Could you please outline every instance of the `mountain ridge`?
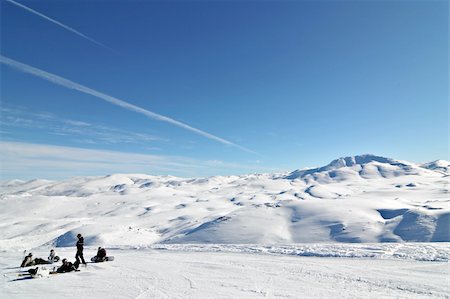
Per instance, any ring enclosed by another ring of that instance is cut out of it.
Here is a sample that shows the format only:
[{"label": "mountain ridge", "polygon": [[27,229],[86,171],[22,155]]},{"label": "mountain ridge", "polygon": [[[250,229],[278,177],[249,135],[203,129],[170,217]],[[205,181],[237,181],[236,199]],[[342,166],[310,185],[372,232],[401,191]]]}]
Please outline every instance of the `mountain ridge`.
[{"label": "mountain ridge", "polygon": [[[292,170],[286,175],[274,173],[274,174],[263,173],[255,175],[271,175],[285,179],[293,179],[302,178],[310,174],[336,170],[341,168],[367,164],[374,162],[388,164],[394,166],[402,166],[406,168],[415,168],[431,170],[437,170],[450,173],[450,162],[446,160],[441,159],[423,163],[416,163],[370,154],[363,154],[359,155],[341,157],[333,160],[325,166],[314,167]],[[74,177],[64,181],[73,180],[79,178],[113,178],[118,176],[129,177],[170,178],[176,180],[201,180],[210,179],[216,177],[238,177],[254,175],[255,174],[231,175],[225,176],[215,175],[217,176],[204,177],[184,178],[168,175],[133,174],[121,173],[116,173],[103,176],[79,177]],[[58,180],[36,179],[27,180],[27,181],[19,179],[12,179],[0,181],[0,188],[4,188],[9,187],[26,184],[31,184],[35,185],[58,182]]]},{"label": "mountain ridge", "polygon": [[77,232],[83,234],[87,245],[124,246],[145,246],[156,243],[207,243],[240,244],[244,243],[269,244],[340,242],[450,242],[450,223],[448,161],[440,160],[421,164],[391,159],[373,155],[361,155],[336,159],[325,166],[286,174],[256,174],[233,176],[217,176],[205,178],[179,178],[171,176],[156,176],[141,174],[115,174],[106,176],[78,177],[62,181],[33,180],[28,182],[18,181],[8,181],[0,184],[0,200],[4,208],[0,213],[0,250],[7,250],[45,246],[73,246]]}]

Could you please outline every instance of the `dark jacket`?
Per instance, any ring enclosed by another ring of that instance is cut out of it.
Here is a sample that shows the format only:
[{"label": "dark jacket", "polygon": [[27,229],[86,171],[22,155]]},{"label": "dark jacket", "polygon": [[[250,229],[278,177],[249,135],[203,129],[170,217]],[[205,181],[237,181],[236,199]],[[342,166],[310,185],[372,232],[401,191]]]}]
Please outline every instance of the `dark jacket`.
[{"label": "dark jacket", "polygon": [[23,261],[21,265],[21,267],[26,267],[30,266],[35,265],[33,258],[30,256],[26,256]]},{"label": "dark jacket", "polygon": [[70,262],[67,262],[57,269],[58,274],[59,273],[63,273],[67,272],[76,271],[76,267]]},{"label": "dark jacket", "polygon": [[50,262],[41,258],[36,258],[34,261],[35,266],[36,265],[45,264],[50,264]]},{"label": "dark jacket", "polygon": [[102,259],[106,257],[106,250],[104,248],[100,248],[102,249],[98,250],[97,255],[98,258],[102,258]]},{"label": "dark jacket", "polygon": [[78,238],[78,240],[76,244],[77,250],[82,251],[83,249],[84,243],[84,239],[85,238],[82,237]]}]

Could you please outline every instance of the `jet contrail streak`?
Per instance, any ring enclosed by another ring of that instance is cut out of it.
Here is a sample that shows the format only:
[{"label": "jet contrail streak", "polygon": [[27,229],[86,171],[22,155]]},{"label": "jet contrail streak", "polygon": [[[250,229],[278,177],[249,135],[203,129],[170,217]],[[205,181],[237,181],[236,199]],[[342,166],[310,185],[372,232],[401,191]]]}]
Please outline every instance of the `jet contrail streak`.
[{"label": "jet contrail streak", "polygon": [[121,107],[144,115],[150,118],[169,123],[174,125],[196,133],[200,135],[227,145],[232,146],[250,153],[257,154],[257,153],[244,147],[240,146],[229,141],[183,123],[176,120],[153,112],[127,102],[106,94],[97,91],[72,81],[28,65],[14,60],[4,56],[0,55],[0,62],[15,69],[41,78],[67,88],[77,90],[83,93],[88,94],[101,99],[110,103]]},{"label": "jet contrail streak", "polygon": [[81,37],[98,45],[111,51],[116,52],[116,51],[95,40],[76,30],[66,25],[47,16],[24,5],[17,2],[13,0],[5,0],[8,2],[28,11],[49,21],[73,33]]}]

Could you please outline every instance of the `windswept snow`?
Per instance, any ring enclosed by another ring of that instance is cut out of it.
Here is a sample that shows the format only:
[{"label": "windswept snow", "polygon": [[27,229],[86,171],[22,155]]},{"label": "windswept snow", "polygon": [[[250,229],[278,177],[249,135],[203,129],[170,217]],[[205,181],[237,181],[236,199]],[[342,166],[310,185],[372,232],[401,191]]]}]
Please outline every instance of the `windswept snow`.
[{"label": "windswept snow", "polygon": [[60,182],[43,180],[3,182],[0,187],[0,250],[20,250],[43,246],[73,246],[76,233],[83,233],[87,245],[124,246],[146,246],[157,243],[178,244],[195,243],[248,244],[277,244],[331,242],[419,242],[450,241],[450,211],[448,162],[441,160],[424,164],[418,164],[370,155],[336,159],[326,166],[312,169],[294,171],[289,174],[253,174],[249,175],[187,179],[168,176],[154,176],[139,174],[117,174],[104,177],[79,177]]},{"label": "windswept snow", "polygon": [[448,243],[357,243],[344,243],[320,244],[300,244],[278,245],[238,244],[155,244],[148,247],[152,249],[167,250],[189,252],[214,252],[264,254],[318,257],[357,258],[390,259],[394,260],[399,259],[403,260],[426,261],[450,262],[450,247]]}]

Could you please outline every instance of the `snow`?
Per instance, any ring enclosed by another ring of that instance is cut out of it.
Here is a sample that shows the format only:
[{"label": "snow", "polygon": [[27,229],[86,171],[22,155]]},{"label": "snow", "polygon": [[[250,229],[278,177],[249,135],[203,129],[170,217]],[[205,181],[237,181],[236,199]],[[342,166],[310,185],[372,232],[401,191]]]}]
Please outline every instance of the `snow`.
[{"label": "snow", "polygon": [[326,166],[284,174],[254,174],[250,175],[186,179],[168,176],[155,176],[140,174],[116,174],[103,177],[78,177],[64,181],[33,180],[29,182],[9,181],[0,184],[0,200],[2,207],[0,214],[0,250],[23,250],[43,245],[72,246],[77,233],[83,233],[87,245],[119,246],[123,245],[144,246],[156,243],[175,243],[274,244],[332,242],[410,242],[450,241],[449,177],[445,167],[449,163],[442,160],[424,164],[418,164],[370,155],[338,158]]},{"label": "snow", "polygon": [[[355,256],[369,256],[368,252],[375,254],[386,254],[385,258],[347,258],[291,256],[284,247],[259,247],[277,252],[277,254],[263,254],[251,246],[235,245],[230,247],[222,245],[175,245],[166,245],[151,249],[110,249],[107,254],[115,256],[115,261],[111,262],[81,266],[81,272],[55,275],[50,277],[30,280],[17,276],[17,261],[19,253],[3,253],[0,265],[3,275],[0,281],[0,298],[62,298],[254,298],[334,298],[338,297],[343,298],[449,298],[450,288],[448,283],[449,263],[444,261],[417,261],[433,259],[433,254],[443,249],[448,262],[448,247],[435,245],[409,244],[405,245],[379,244],[361,245],[348,247],[348,252],[355,252]],[[335,245],[321,245],[311,251],[341,253],[346,255],[346,244],[340,244],[340,249],[336,251]],[[56,252],[61,256],[71,256],[75,250],[71,248],[61,248]],[[407,256],[416,255],[417,259],[405,259],[404,256],[388,253],[395,247],[400,247],[393,251],[402,252]],[[95,248],[89,248],[84,251],[88,257],[95,253]],[[46,255],[47,251],[36,251],[35,255]]]},{"label": "snow", "polygon": [[442,160],[437,160],[432,162],[421,164],[420,166],[427,169],[433,170],[440,171],[444,174],[448,174],[450,170],[450,164],[448,161]]},{"label": "snow", "polygon": [[[449,162],[441,160],[419,164],[371,155],[338,158],[326,166],[278,174],[256,174],[202,178],[182,178],[141,174],[118,174],[94,177],[77,177],[63,181],[33,180],[28,182],[12,180],[0,182],[0,266],[4,275],[1,282],[0,298],[23,298],[39,292],[44,297],[98,298],[116,296],[120,298],[197,298],[300,297],[329,298],[395,297],[402,298],[450,298],[448,285],[450,247]],[[37,256],[46,257],[50,248],[55,248],[61,256],[73,261],[75,237],[79,233],[84,234],[87,256],[93,256],[98,245],[105,247],[117,258],[114,262],[89,266],[78,273],[53,276],[47,279],[14,281],[23,250],[32,250]]]},{"label": "snow", "polygon": [[399,259],[419,261],[429,261],[448,262],[450,258],[450,250],[449,243],[355,243],[342,243],[326,244],[319,243],[315,244],[298,244],[276,245],[250,244],[157,244],[147,247],[152,249],[191,252],[221,252],[262,254],[285,255],[317,257],[359,258],[388,259]]}]

